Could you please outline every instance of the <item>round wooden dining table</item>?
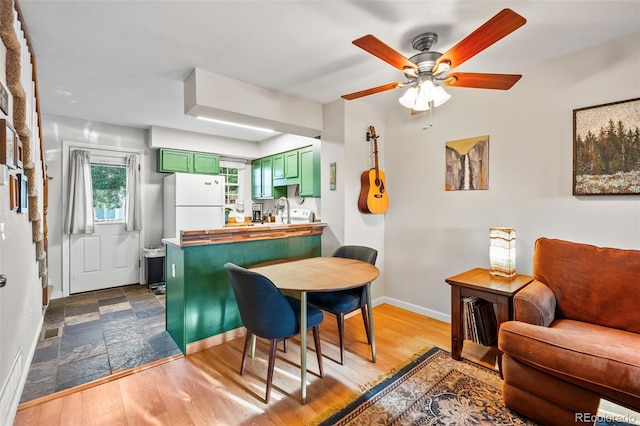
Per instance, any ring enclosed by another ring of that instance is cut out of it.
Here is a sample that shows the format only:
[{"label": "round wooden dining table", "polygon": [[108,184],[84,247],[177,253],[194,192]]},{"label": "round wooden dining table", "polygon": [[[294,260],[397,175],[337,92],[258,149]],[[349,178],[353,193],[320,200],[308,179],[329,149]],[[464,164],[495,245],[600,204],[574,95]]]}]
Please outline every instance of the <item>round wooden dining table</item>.
[{"label": "round wooden dining table", "polygon": [[[318,292],[344,290],[365,285],[366,289],[367,308],[369,324],[369,340],[371,344],[372,361],[376,363],[376,355],[372,306],[370,283],[377,278],[379,274],[378,268],[366,262],[358,260],[338,257],[315,257],[258,267],[250,269],[269,278],[279,289],[300,292],[300,330],[307,330],[307,292]],[[300,332],[301,346],[301,403],[306,404],[306,362],[307,332]]]}]

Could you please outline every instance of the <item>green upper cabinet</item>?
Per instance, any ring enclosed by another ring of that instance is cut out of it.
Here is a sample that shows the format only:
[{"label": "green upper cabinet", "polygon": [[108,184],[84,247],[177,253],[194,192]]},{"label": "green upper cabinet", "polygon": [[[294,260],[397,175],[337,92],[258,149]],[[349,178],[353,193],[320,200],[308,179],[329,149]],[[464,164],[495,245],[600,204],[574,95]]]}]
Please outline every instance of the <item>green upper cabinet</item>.
[{"label": "green upper cabinet", "polygon": [[252,199],[274,199],[273,176],[273,157],[267,157],[265,158],[259,159],[252,161]]},{"label": "green upper cabinet", "polygon": [[180,172],[187,173],[210,174],[216,175],[220,173],[219,158],[217,154],[169,149],[161,148],[158,153],[158,172]]},{"label": "green upper cabinet", "polygon": [[206,174],[214,174],[216,175],[220,173],[220,162],[218,154],[203,153],[199,152],[193,152],[193,173]]},{"label": "green upper cabinet", "polygon": [[300,184],[300,195],[304,197],[320,197],[320,145],[315,145],[273,155],[273,156],[257,159],[252,162],[252,199],[272,199],[286,196],[287,185]]},{"label": "green upper cabinet", "polygon": [[295,150],[277,154],[272,156],[273,162],[273,171],[274,187],[282,186],[299,183],[299,150]]},{"label": "green upper cabinet", "polygon": [[314,145],[300,149],[299,152],[300,176],[300,183],[299,194],[303,197],[321,197],[320,163],[320,149]]},{"label": "green upper cabinet", "polygon": [[158,155],[158,172],[180,172],[191,173],[193,157],[192,153],[185,151],[180,151],[168,149],[160,149]]}]

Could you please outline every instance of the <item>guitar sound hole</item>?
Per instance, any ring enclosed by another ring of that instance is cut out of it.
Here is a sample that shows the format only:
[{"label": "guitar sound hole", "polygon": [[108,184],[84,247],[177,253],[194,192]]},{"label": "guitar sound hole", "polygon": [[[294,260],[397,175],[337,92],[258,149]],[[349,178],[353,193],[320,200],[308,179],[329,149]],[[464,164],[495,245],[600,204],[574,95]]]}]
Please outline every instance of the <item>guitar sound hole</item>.
[{"label": "guitar sound hole", "polygon": [[374,198],[382,198],[382,194],[376,194],[375,193]]}]

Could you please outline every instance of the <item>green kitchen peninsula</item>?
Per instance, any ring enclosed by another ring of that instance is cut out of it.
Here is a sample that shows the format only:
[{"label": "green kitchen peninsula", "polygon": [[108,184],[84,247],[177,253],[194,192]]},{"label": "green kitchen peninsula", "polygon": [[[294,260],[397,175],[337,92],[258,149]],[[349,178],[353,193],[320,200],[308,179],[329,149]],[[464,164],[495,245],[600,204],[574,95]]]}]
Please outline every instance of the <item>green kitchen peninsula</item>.
[{"label": "green kitchen peninsula", "polygon": [[200,231],[181,232],[180,238],[163,239],[166,249],[165,275],[166,289],[166,329],[183,353],[188,354],[240,336],[242,324],[235,299],[224,266],[227,261],[246,267],[289,259],[321,256],[321,235],[326,224],[317,222],[305,224],[271,224]]}]

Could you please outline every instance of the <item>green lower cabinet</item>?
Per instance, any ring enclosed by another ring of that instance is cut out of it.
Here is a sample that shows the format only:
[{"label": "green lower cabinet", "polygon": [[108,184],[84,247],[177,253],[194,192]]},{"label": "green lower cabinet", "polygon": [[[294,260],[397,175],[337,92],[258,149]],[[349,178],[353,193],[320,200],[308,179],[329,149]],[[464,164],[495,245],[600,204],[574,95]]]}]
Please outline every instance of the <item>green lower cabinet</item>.
[{"label": "green lower cabinet", "polygon": [[166,329],[184,354],[188,344],[232,330],[242,326],[237,305],[224,265],[229,262],[245,267],[276,259],[303,257],[316,257],[321,255],[321,235],[307,236],[183,247],[167,244],[165,273],[166,283]]}]

